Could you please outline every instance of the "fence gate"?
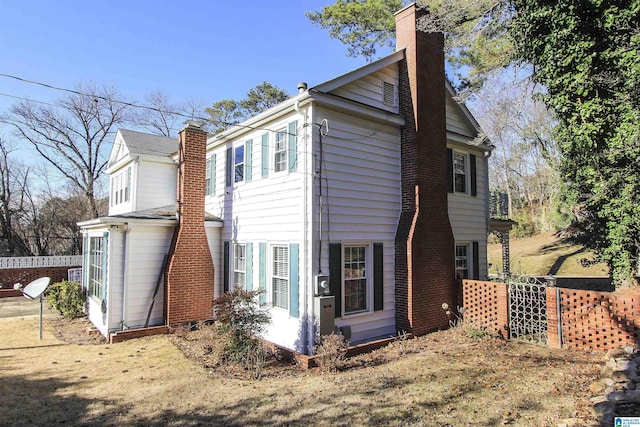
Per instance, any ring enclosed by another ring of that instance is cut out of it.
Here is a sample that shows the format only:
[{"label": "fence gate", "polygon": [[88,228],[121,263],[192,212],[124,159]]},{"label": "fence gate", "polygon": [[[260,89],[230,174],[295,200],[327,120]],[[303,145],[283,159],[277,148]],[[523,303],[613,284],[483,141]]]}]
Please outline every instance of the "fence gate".
[{"label": "fence gate", "polygon": [[545,345],[547,344],[547,331],[548,327],[547,318],[546,289],[547,283],[537,278],[530,276],[525,276],[513,275],[508,279],[509,299],[509,338],[513,339]]}]

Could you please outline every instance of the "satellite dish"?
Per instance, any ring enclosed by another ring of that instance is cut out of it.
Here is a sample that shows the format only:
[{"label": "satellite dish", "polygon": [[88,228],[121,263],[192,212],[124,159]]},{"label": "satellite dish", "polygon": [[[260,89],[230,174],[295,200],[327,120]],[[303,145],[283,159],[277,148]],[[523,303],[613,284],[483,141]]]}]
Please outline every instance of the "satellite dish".
[{"label": "satellite dish", "polygon": [[[42,327],[43,319],[43,294],[50,282],[50,277],[43,277],[33,281],[27,285],[24,289],[21,289],[23,294],[26,298],[34,300],[34,299],[39,298],[40,302],[39,333],[39,337],[42,341],[43,331],[43,325]],[[17,285],[21,284],[15,284],[14,287],[15,289]],[[16,289],[20,289],[19,287]]]},{"label": "satellite dish", "polygon": [[31,299],[35,299],[41,296],[49,285],[50,279],[49,277],[43,277],[33,281],[26,286],[23,290],[23,295],[27,298]]}]

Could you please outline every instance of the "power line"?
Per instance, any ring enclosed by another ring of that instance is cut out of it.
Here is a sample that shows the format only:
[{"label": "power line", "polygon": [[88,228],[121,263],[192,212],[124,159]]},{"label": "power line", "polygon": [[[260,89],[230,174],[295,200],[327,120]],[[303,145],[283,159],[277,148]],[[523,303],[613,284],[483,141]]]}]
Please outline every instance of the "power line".
[{"label": "power line", "polygon": [[[4,73],[0,73],[0,77],[10,78],[24,83],[41,86],[46,88],[101,100],[120,104],[134,108],[138,108],[160,113],[171,114],[191,120],[199,120],[205,122],[213,123],[215,121],[210,118],[201,117],[193,115],[189,115],[175,111],[164,110],[159,108],[106,97],[101,95],[88,93],[77,90],[57,86]],[[221,121],[216,122],[229,128],[238,127],[253,130],[263,130],[269,132],[278,132],[270,129]],[[0,94],[0,95],[28,101],[40,103],[56,107],[60,106],[52,104],[42,101],[36,101],[8,94]],[[287,132],[287,134],[294,135]]]}]

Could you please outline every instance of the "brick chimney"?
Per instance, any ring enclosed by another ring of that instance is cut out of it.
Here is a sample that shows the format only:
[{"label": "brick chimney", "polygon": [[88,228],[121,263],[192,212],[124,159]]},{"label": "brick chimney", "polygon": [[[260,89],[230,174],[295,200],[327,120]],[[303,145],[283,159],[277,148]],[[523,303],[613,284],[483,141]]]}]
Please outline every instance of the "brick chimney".
[{"label": "brick chimney", "polygon": [[398,48],[405,48],[405,60],[400,63],[399,87],[401,112],[405,117],[406,123],[401,133],[402,177],[402,209],[396,236],[396,329],[421,334],[448,327],[448,319],[441,305],[446,302],[450,307],[456,307],[456,295],[454,277],[454,239],[448,215],[444,56],[443,47],[443,34],[418,31],[416,25],[421,16],[427,12],[413,4],[396,13],[396,36]]},{"label": "brick chimney", "polygon": [[171,251],[166,275],[165,304],[166,321],[169,326],[178,326],[191,322],[213,318],[212,304],[214,296],[214,267],[204,227],[205,180],[206,132],[201,129],[199,122],[187,122],[187,126],[179,133],[179,153],[177,195],[177,210],[178,224]]}]

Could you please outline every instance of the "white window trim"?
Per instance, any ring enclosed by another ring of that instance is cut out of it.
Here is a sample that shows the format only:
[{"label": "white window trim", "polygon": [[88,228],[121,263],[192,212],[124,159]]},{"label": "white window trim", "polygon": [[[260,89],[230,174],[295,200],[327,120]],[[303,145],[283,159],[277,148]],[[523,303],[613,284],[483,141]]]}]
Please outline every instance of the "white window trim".
[{"label": "white window trim", "polygon": [[[452,175],[453,183],[453,193],[463,195],[470,195],[470,179],[471,181],[470,172],[470,164],[469,166],[470,158],[469,153],[460,150],[452,149],[452,169],[453,177]],[[456,174],[455,159],[456,155],[463,156],[464,160],[465,191],[458,191],[456,187]]]},{"label": "white window trim", "polygon": [[472,278],[474,273],[473,270],[473,254],[471,242],[463,241],[460,242],[456,241],[454,247],[454,271],[456,279],[458,278],[458,274],[457,261],[458,260],[457,249],[459,247],[466,247],[466,262],[467,278]]},{"label": "white window trim", "polygon": [[[267,287],[269,293],[268,294],[267,304],[273,309],[279,310],[288,313],[290,308],[290,301],[291,283],[289,275],[290,271],[290,248],[288,243],[272,243],[267,245],[268,254],[267,255],[268,268]],[[273,284],[273,279],[278,277],[282,278],[282,276],[275,276],[274,271],[274,248],[279,247],[285,248],[287,252],[287,256],[286,260],[287,264],[287,278],[286,276],[287,284],[286,307],[276,306],[274,295],[275,290]]]},{"label": "white window trim", "polygon": [[[284,173],[288,172],[289,150],[289,137],[288,128],[286,125],[283,127],[279,127],[274,133],[273,153],[270,160],[272,164],[272,170],[277,174]],[[278,153],[284,153],[284,165],[282,170],[277,170],[277,165],[276,158]],[[279,134],[283,135],[284,148],[281,150],[277,150],[278,142],[279,142],[278,138]]]},{"label": "white window trim", "polygon": [[[216,165],[213,160],[216,156],[212,154],[206,158],[205,167],[205,196],[212,196],[216,194],[215,184],[216,182],[215,176],[216,172]],[[209,173],[207,177],[207,169]]]},{"label": "white window trim", "polygon": [[110,200],[110,206],[119,206],[123,204],[131,202],[132,193],[131,189],[132,185],[132,166],[130,165],[111,177],[110,182],[111,187]]},{"label": "white window trim", "polygon": [[[348,317],[350,318],[370,314],[373,310],[373,257],[372,242],[353,241],[355,242],[342,242],[341,255],[341,297],[342,317]],[[348,247],[365,247],[365,263],[366,295],[365,301],[366,303],[366,309],[358,311],[350,312],[346,312],[346,302],[345,279],[344,271],[345,261],[345,249]]]},{"label": "white window trim", "polygon": [[[232,257],[233,265],[231,283],[234,288],[246,289],[247,260],[246,257],[246,243],[233,242],[233,259]],[[237,269],[237,260],[238,250],[239,246],[243,248],[244,257],[242,258],[244,261],[244,270]],[[244,283],[240,284],[236,283],[236,273],[244,274]]]},{"label": "white window trim", "polygon": [[[87,275],[87,295],[92,299],[98,302],[102,302],[106,283],[103,282],[105,272],[103,270],[105,266],[104,258],[107,254],[108,248],[104,248],[104,234],[98,235],[89,235],[88,240],[88,264],[89,272]],[[99,242],[101,249],[99,264],[94,264],[94,242]],[[92,284],[92,279],[96,270],[100,272],[99,280],[95,281],[99,283],[100,289],[99,295],[94,292],[95,288]]]},{"label": "white window trim", "polygon": [[[233,161],[233,166],[231,170],[231,184],[236,185],[245,182],[247,177],[246,164],[247,164],[246,157],[247,153],[246,152],[246,148],[243,142],[238,144],[234,144],[231,148],[231,154]],[[236,163],[236,150],[242,147],[242,163]],[[236,168],[240,165],[242,165],[242,180],[236,180]]]}]

